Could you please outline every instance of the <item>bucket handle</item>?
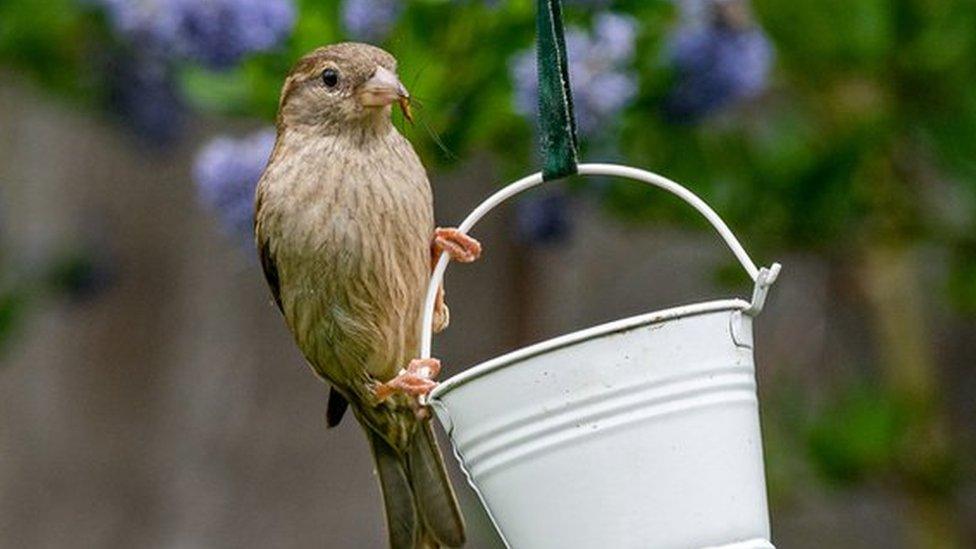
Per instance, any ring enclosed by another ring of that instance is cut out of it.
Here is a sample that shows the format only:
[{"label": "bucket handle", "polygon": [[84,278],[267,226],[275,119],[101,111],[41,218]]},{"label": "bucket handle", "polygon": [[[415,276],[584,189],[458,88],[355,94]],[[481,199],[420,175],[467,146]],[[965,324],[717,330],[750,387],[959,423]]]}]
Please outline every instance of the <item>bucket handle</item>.
[{"label": "bucket handle", "polygon": [[[675,182],[652,172],[620,165],[596,163],[579,165],[579,175],[615,176],[638,181],[661,188],[679,197],[705,217],[726,243],[755,284],[751,304],[741,313],[755,317],[763,308],[768,291],[780,273],[780,265],[776,262],[768,268],[758,268],[729,228],[713,209],[691,191]],[[490,211],[511,197],[543,183],[543,173],[536,173],[519,180],[499,190],[484,201],[468,215],[458,227],[459,231],[465,234]],[[432,274],[423,310],[421,358],[430,358],[433,329],[433,317],[436,297],[450,258],[447,254],[441,253]]]}]

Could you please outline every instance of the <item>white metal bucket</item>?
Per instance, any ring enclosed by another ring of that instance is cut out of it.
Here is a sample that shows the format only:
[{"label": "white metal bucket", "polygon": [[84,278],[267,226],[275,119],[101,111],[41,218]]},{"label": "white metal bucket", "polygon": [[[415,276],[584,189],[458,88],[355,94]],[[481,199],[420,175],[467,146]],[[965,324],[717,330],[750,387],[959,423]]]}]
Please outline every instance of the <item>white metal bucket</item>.
[{"label": "white metal bucket", "polygon": [[[442,383],[430,396],[430,403],[449,434],[455,453],[504,542],[511,548],[680,548],[771,549],[752,345],[752,319],[762,308],[767,290],[778,274],[780,265],[758,270],[725,224],[706,204],[685,188],[654,174],[617,165],[581,164],[580,174],[622,176],[661,187],[681,197],[705,216],[725,240],[756,284],[751,303],[738,299],[707,302],[642,315],[590,328],[521,349],[477,366]],[[475,210],[460,227],[465,232],[497,204],[543,181],[538,173],[502,189]],[[429,357],[433,301],[448,259],[440,258],[428,295],[422,356]]]}]

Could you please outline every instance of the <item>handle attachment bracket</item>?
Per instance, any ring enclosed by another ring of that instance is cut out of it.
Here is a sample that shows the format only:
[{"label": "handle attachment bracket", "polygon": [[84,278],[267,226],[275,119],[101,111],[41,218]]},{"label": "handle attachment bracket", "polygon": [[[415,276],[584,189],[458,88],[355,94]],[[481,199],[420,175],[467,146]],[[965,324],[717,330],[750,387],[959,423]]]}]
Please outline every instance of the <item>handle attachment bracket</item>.
[{"label": "handle attachment bracket", "polygon": [[778,278],[781,268],[780,263],[773,263],[769,268],[764,267],[759,270],[756,278],[751,302],[749,307],[741,312],[744,314],[755,317],[761,312],[764,306],[769,290]]}]

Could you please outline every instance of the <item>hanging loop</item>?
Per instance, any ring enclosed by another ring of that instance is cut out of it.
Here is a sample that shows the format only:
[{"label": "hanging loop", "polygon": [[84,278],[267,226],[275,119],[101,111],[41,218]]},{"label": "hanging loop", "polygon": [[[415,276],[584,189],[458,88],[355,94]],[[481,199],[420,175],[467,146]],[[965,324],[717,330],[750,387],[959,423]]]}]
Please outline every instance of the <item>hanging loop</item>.
[{"label": "hanging loop", "polygon": [[561,0],[538,0],[537,17],[537,57],[540,147],[543,157],[543,179],[549,181],[578,173],[578,154],[577,133],[563,27]]}]

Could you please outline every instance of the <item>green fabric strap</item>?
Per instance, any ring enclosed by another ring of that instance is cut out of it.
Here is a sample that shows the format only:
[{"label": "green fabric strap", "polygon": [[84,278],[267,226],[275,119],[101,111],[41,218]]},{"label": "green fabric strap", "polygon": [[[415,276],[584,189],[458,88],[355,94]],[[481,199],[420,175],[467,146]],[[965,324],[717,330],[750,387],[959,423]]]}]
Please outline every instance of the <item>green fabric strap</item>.
[{"label": "green fabric strap", "polygon": [[544,159],[543,174],[545,180],[558,179],[578,172],[577,165],[578,159],[576,125],[568,69],[560,0],[538,0],[537,21],[538,44],[539,116],[540,145]]}]

